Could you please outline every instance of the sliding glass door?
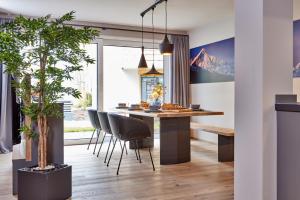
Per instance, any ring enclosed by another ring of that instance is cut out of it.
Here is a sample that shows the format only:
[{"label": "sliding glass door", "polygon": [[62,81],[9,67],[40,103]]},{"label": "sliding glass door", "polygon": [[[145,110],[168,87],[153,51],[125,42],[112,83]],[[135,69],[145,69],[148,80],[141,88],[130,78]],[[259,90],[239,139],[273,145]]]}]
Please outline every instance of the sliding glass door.
[{"label": "sliding glass door", "polygon": [[94,130],[90,122],[87,111],[89,109],[98,109],[98,81],[99,55],[99,45],[101,45],[97,42],[90,44],[84,45],[82,46],[87,52],[89,56],[95,60],[94,64],[84,65],[83,70],[73,74],[73,79],[64,82],[65,85],[70,85],[77,89],[81,92],[81,97],[78,99],[73,98],[72,96],[66,95],[61,99],[61,102],[64,103],[64,132],[65,144],[69,144],[86,143],[88,142],[93,130]]}]

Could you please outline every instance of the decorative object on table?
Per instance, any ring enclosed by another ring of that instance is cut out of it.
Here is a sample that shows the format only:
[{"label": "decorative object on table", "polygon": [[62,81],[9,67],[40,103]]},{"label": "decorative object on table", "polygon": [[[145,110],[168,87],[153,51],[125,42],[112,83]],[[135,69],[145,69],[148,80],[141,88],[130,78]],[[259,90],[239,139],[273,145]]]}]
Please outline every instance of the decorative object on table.
[{"label": "decorative object on table", "polygon": [[165,19],[165,33],[164,38],[162,42],[159,46],[160,51],[162,55],[171,55],[173,53],[174,45],[170,43],[170,42],[168,38],[168,33],[167,24],[168,20],[167,5],[167,0],[165,0],[165,16],[166,14]]},{"label": "decorative object on table", "polygon": [[162,84],[158,84],[155,86],[154,87],[150,96],[151,105],[154,106],[158,106],[160,107],[162,102],[164,91],[163,85]]},{"label": "decorative object on table", "polygon": [[150,104],[148,102],[142,101],[141,102],[141,107],[144,109],[149,109]]},{"label": "decorative object on table", "polygon": [[184,107],[177,104],[168,103],[164,103],[161,107],[162,110],[177,110],[184,109]]},{"label": "decorative object on table", "polygon": [[[79,91],[71,87],[64,87],[63,80],[72,79],[72,73],[83,69],[83,65],[88,64],[93,64],[95,61],[81,48],[82,44],[87,44],[100,34],[96,30],[86,27],[79,29],[66,24],[74,19],[74,13],[73,11],[53,21],[49,16],[32,19],[21,16],[16,17],[14,21],[0,26],[0,61],[6,65],[6,71],[20,81],[13,82],[13,86],[18,90],[18,96],[25,102],[23,107],[22,112],[29,117],[25,125],[21,129],[29,139],[38,138],[38,166],[18,170],[18,177],[27,177],[17,183],[19,191],[18,195],[19,199],[41,200],[52,199],[52,194],[41,192],[48,190],[50,186],[52,191],[65,191],[61,193],[57,192],[55,199],[65,199],[71,197],[71,175],[65,176],[61,174],[70,173],[71,168],[60,165],[51,164],[47,162],[51,152],[48,156],[48,138],[52,138],[51,134],[49,117],[61,117],[62,113],[61,106],[56,103],[64,94],[70,95],[78,99],[81,95]],[[53,177],[56,184],[51,184],[51,182],[46,180],[45,176]],[[60,182],[62,175],[66,182]],[[33,124],[37,124],[37,130],[34,129]],[[59,65],[60,60],[65,64]],[[31,160],[28,154],[28,160]],[[35,96],[38,98],[31,98]]]},{"label": "decorative object on table", "polygon": [[190,50],[190,80],[191,84],[203,83],[224,82],[229,82],[234,81],[234,38],[230,38],[225,40],[206,45],[194,48]]}]

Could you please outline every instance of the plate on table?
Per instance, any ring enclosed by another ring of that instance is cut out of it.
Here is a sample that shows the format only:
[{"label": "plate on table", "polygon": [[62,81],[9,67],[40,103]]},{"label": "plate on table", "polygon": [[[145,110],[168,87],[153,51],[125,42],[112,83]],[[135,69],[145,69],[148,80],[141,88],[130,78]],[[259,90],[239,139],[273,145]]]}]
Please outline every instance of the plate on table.
[{"label": "plate on table", "polygon": [[192,111],[204,111],[204,109],[200,109],[202,108],[198,109],[192,109]]},{"label": "plate on table", "polygon": [[145,109],[144,111],[147,113],[159,113],[163,111],[159,110],[155,110]]},{"label": "plate on table", "polygon": [[130,108],[129,106],[128,111],[142,111],[144,109],[140,108]]},{"label": "plate on table", "polygon": [[120,106],[116,107],[116,109],[128,109],[128,107],[118,107]]}]

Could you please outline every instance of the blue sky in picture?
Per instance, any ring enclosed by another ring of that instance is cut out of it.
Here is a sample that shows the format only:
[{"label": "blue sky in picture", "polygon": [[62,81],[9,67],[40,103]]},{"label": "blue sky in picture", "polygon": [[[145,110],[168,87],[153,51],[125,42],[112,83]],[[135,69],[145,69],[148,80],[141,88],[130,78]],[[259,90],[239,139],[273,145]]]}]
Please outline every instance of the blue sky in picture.
[{"label": "blue sky in picture", "polygon": [[293,77],[300,77],[300,20],[298,20],[294,22],[294,29],[293,46],[294,44],[293,51],[293,64],[294,68],[293,73]]},{"label": "blue sky in picture", "polygon": [[213,43],[191,49],[190,52],[190,76],[191,84],[202,83],[223,82],[227,82],[234,81],[234,38],[228,39]]}]

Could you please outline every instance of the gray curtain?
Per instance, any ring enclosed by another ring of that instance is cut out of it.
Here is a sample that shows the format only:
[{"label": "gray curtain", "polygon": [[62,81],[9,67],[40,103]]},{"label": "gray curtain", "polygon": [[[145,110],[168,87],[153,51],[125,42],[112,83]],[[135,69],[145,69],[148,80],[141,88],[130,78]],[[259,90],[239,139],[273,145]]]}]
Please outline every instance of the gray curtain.
[{"label": "gray curtain", "polygon": [[190,91],[189,86],[190,82],[190,78],[189,55],[189,37],[187,36],[178,36],[172,35],[171,38],[172,43],[173,41],[174,47],[174,51],[172,55],[171,61],[170,78],[171,76],[170,85],[170,89],[171,95],[170,93],[171,102],[174,103],[184,106],[188,106],[190,102]]},{"label": "gray curtain", "polygon": [[[0,106],[1,106],[0,113],[0,153],[6,153],[11,152],[13,148],[12,133],[12,106],[11,77],[6,73],[4,73],[5,69],[5,65],[0,64],[0,70],[1,82],[0,99],[1,97]],[[0,17],[0,25],[10,21],[10,19],[1,19]]]}]

